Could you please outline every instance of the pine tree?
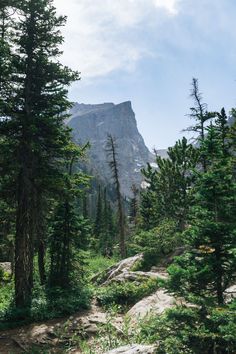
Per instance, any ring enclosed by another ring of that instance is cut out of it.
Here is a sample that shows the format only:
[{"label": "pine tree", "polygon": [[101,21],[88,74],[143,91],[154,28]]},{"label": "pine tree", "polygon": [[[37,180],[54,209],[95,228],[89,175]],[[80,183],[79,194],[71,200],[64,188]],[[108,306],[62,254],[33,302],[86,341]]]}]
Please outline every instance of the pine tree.
[{"label": "pine tree", "polygon": [[139,190],[135,184],[134,183],[131,187],[131,190],[133,195],[130,201],[130,217],[133,224],[135,225],[137,224],[137,220],[139,207],[139,202],[138,198],[139,194]]},{"label": "pine tree", "polygon": [[[203,143],[205,139],[206,133],[205,128],[205,124],[209,119],[214,118],[216,113],[214,112],[208,112],[207,108],[207,104],[203,102],[202,95],[202,94],[199,90],[199,88],[198,79],[194,78],[192,80],[191,98],[193,99],[195,106],[190,108],[191,112],[190,117],[194,119],[197,123],[195,125],[188,128],[187,131],[192,131],[196,133],[197,135],[197,141],[198,145]],[[203,170],[206,172],[206,157],[202,152],[201,162]]]},{"label": "pine tree", "polygon": [[101,186],[99,185],[98,191],[97,202],[96,217],[94,227],[94,234],[97,240],[99,241],[103,230],[103,208],[101,192]]},{"label": "pine tree", "polygon": [[118,160],[117,145],[116,141],[112,135],[108,134],[107,139],[106,149],[109,160],[109,165],[111,169],[113,179],[116,192],[116,197],[118,208],[118,215],[119,235],[119,239],[120,253],[122,257],[125,257],[126,252],[125,239],[125,226],[124,209],[122,203],[122,197],[120,187],[119,173],[118,166]]},{"label": "pine tree", "polygon": [[[183,296],[189,300],[194,301],[203,305],[215,303],[221,306],[224,302],[223,292],[234,279],[236,268],[236,259],[234,250],[236,245],[235,239],[236,221],[235,217],[236,209],[236,183],[234,174],[235,164],[235,160],[234,156],[230,154],[230,135],[225,135],[225,126],[220,119],[216,123],[216,127],[211,124],[208,128],[208,133],[201,147],[208,159],[208,166],[206,172],[197,172],[198,177],[194,189],[194,202],[191,213],[190,225],[186,233],[188,245],[191,250],[186,254],[178,259],[175,264],[170,269],[170,275],[169,288],[177,294]],[[224,118],[224,111],[219,115]]]},{"label": "pine tree", "polygon": [[153,169],[149,163],[147,170],[142,170],[142,172],[145,177],[148,187],[142,194],[141,203],[141,215],[143,219],[143,225],[146,230],[150,229],[156,226],[164,219],[174,219],[178,224],[180,230],[184,230],[186,225],[191,195],[189,192],[193,182],[193,174],[192,172],[198,161],[199,157],[199,153],[192,145],[188,143],[186,138],[181,139],[183,140],[177,142],[174,146],[168,149],[168,159],[164,159],[156,155],[156,162],[159,169]]},{"label": "pine tree", "polygon": [[75,173],[75,164],[83,152],[84,151],[72,145],[67,151],[68,155],[66,162],[60,198],[56,208],[55,219],[53,223],[50,239],[50,270],[49,283],[50,287],[59,287],[65,289],[72,287],[74,279],[72,274],[76,271],[77,256],[83,245],[83,237],[81,227],[81,220],[77,206],[77,198],[83,194],[82,188],[86,187],[88,183],[89,177],[79,171]]},{"label": "pine tree", "polygon": [[113,212],[110,204],[107,199],[107,192],[105,187],[103,194],[103,206],[102,223],[103,227],[102,230],[102,234],[100,238],[100,248],[104,256],[111,256],[113,252],[113,249],[115,237],[115,229]]},{"label": "pine tree", "polygon": [[16,217],[15,260],[15,303],[18,308],[24,308],[30,306],[33,283],[33,260],[35,240],[39,237],[37,233],[38,218],[41,214],[38,210],[38,205],[43,196],[53,189],[53,184],[60,167],[60,160],[64,155],[64,148],[69,142],[69,132],[64,126],[63,122],[66,115],[64,114],[70,106],[66,96],[68,91],[64,88],[78,78],[78,74],[70,71],[67,67],[63,67],[56,59],[61,54],[59,47],[63,40],[58,29],[65,24],[65,17],[56,17],[56,11],[50,0],[26,0],[19,3],[20,15],[14,26],[14,41],[13,68],[14,72],[11,76],[11,98],[4,110],[5,119],[0,121],[0,131],[9,147],[6,159],[12,160],[15,181]]}]

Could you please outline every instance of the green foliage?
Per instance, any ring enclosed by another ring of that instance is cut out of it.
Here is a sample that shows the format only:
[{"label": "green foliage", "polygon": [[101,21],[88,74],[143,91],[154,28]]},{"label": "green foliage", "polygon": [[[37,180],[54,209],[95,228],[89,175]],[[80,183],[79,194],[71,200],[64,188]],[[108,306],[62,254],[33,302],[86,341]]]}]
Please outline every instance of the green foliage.
[{"label": "green foliage", "polygon": [[141,329],[140,334],[140,340],[151,343],[159,342],[159,346],[157,352],[159,354],[174,354],[179,353],[203,354],[214,353],[219,354],[234,353],[236,349],[236,341],[235,337],[236,323],[235,313],[231,307],[217,308],[209,308],[204,312],[200,309],[196,308],[178,307],[167,311],[163,316],[152,317],[140,324]]},{"label": "green foliage", "polygon": [[76,285],[69,290],[59,288],[47,288],[35,282],[32,297],[32,303],[30,311],[27,309],[17,309],[12,301],[14,293],[14,289],[12,283],[3,286],[0,291],[0,311],[1,327],[2,329],[24,324],[34,321],[41,321],[72,314],[77,311],[84,309],[88,309],[91,301],[92,293],[88,286],[84,284]]},{"label": "green foliage", "polygon": [[[55,217],[52,224],[52,229],[50,237],[50,268],[49,285],[52,287],[60,287],[63,289],[69,289],[72,285],[75,276],[76,268],[79,268],[80,273],[83,273],[82,265],[83,261],[82,257],[78,250],[86,247],[86,241],[85,237],[89,227],[83,217],[79,217],[77,206],[76,208],[77,197],[82,194],[82,190],[88,186],[89,177],[79,171],[75,172],[74,169],[74,164],[81,156],[85,148],[81,150],[71,143],[67,150],[67,159],[65,160],[64,175],[61,192],[61,196],[58,203],[55,213]],[[77,282],[81,281],[79,275],[77,277]]]},{"label": "green foliage", "polygon": [[153,266],[155,266],[167,255],[177,247],[181,245],[181,237],[179,231],[178,233],[177,224],[174,220],[169,219],[165,219],[160,222],[159,226],[148,231],[142,231],[137,234],[133,237],[129,246],[132,253],[143,253],[144,256],[143,259],[139,265],[135,267],[135,269],[148,270]]},{"label": "green foliage", "polygon": [[94,224],[94,238],[92,241],[92,247],[100,253],[100,252],[105,256],[109,257],[113,255],[114,241],[116,237],[116,233],[115,220],[114,214],[110,204],[107,198],[107,192],[106,187],[102,194],[101,190],[101,186],[99,185],[98,193],[97,202],[96,216]]},{"label": "green foliage", "polygon": [[[234,166],[233,159],[222,154],[222,148],[217,152],[217,145],[215,149],[211,165],[207,164],[208,168],[207,172],[199,174],[194,190],[194,203],[191,212],[190,226],[184,235],[191,251],[187,254],[177,259],[176,264],[171,267],[169,271],[171,275],[168,288],[177,294],[201,303],[216,301],[220,305],[224,302],[223,295],[224,290],[228,287],[235,277],[236,265],[236,222],[235,218],[236,210],[235,198],[236,194],[236,184],[234,174]],[[209,148],[209,141],[212,137],[212,134],[206,138],[205,143]]]},{"label": "green foliage", "polygon": [[46,310],[50,313],[50,318],[57,317],[64,315],[68,315],[80,310],[89,308],[92,294],[89,288],[85,286],[75,287],[75,285],[72,289],[66,290],[59,288],[53,288],[49,289],[47,293],[48,301],[48,305]]},{"label": "green foliage", "polygon": [[91,276],[95,275],[95,274],[103,272],[103,271],[112,266],[119,261],[118,258],[112,257],[113,258],[108,258],[104,256],[99,254],[96,254],[93,252],[86,254],[86,272]]},{"label": "green foliage", "polygon": [[146,170],[141,170],[148,184],[147,189],[141,193],[141,205],[142,227],[147,230],[149,230],[159,225],[160,222],[164,219],[173,219],[177,222],[179,230],[183,231],[186,225],[189,208],[191,201],[191,194],[188,192],[193,183],[193,174],[192,172],[198,161],[199,157],[199,152],[192,145],[188,143],[186,138],[184,138],[180,141],[176,142],[175,146],[168,149],[168,159],[164,159],[157,155],[156,156],[156,163],[159,169],[154,169],[149,163]]},{"label": "green foliage", "polygon": [[99,302],[104,306],[108,306],[113,304],[122,305],[122,307],[125,307],[133,305],[144,297],[150,295],[158,289],[159,285],[158,280],[152,279],[145,280],[140,277],[140,281],[137,285],[137,282],[112,283],[112,284],[102,288],[98,290],[97,294],[97,298]]},{"label": "green foliage", "polygon": [[122,196],[120,188],[119,164],[118,153],[118,149],[116,139],[110,134],[107,135],[106,150],[109,165],[111,170],[111,173],[114,185],[114,188],[116,192],[116,197],[118,217],[118,225],[119,241],[120,255],[124,258],[126,254],[126,248],[125,225],[125,221],[124,208]]},{"label": "green foliage", "polygon": [[11,282],[8,283],[4,282],[4,283],[0,280],[1,285],[0,290],[0,319],[3,318],[4,315],[11,304],[13,299],[14,291],[13,283]]}]

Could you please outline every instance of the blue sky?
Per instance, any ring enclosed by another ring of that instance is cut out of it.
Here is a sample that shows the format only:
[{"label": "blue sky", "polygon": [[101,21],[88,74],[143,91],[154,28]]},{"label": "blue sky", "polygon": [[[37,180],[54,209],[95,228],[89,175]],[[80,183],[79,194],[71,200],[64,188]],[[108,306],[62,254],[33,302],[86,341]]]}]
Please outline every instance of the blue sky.
[{"label": "blue sky", "polygon": [[70,88],[70,98],[81,103],[92,103],[132,101],[139,129],[148,147],[165,148],[172,145],[182,136],[181,130],[192,124],[188,115],[192,103],[189,94],[192,77],[199,78],[199,86],[209,110],[220,110],[224,105],[227,111],[236,105],[236,0],[66,0],[54,0],[59,13],[68,15],[68,21],[63,33],[65,37],[63,63],[81,72],[81,80]]}]

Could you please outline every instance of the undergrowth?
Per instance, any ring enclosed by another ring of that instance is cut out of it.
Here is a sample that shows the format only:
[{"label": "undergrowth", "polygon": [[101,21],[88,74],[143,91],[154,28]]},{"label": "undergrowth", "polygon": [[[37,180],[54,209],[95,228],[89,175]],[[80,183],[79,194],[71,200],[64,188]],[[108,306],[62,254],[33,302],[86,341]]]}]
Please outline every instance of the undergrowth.
[{"label": "undergrowth", "polygon": [[98,302],[103,306],[108,307],[113,304],[121,305],[123,309],[125,309],[133,305],[139,301],[146,296],[151,294],[156,291],[159,287],[159,281],[156,279],[146,279],[139,283],[129,281],[122,283],[113,283],[105,287],[101,287],[96,294]]}]

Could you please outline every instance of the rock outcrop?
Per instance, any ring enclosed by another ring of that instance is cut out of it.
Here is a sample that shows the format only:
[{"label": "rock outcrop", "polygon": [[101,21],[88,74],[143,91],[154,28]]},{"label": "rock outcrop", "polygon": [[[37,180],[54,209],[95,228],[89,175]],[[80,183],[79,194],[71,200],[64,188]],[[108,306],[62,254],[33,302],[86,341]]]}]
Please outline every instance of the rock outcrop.
[{"label": "rock outcrop", "polygon": [[87,168],[104,180],[107,185],[111,180],[111,174],[108,162],[107,154],[105,149],[107,138],[107,134],[110,134],[116,138],[118,158],[119,162],[120,180],[122,195],[131,197],[131,189],[132,184],[140,186],[143,179],[140,170],[146,166],[147,162],[152,162],[154,158],[146,146],[143,139],[138,130],[134,112],[133,112],[130,101],[116,105],[112,103],[99,104],[95,105],[75,104],[71,111],[72,117],[66,122],[73,130],[74,141],[80,144],[84,144],[89,141],[91,146],[88,152],[88,157]]},{"label": "rock outcrop", "polygon": [[111,351],[104,353],[107,354],[154,354],[156,350],[156,347],[153,345],[143,345],[133,344],[131,345],[125,346],[111,350]]},{"label": "rock outcrop", "polygon": [[91,280],[99,285],[107,285],[111,280],[120,275],[126,272],[129,272],[137,263],[143,259],[143,254],[139,254],[132,257],[127,258],[114,265],[110,267],[104,271],[94,276]]},{"label": "rock outcrop", "polygon": [[0,262],[0,267],[3,271],[4,272],[8,273],[9,274],[13,273],[12,272],[12,266],[11,262]]},{"label": "rock outcrop", "polygon": [[128,311],[127,315],[130,319],[132,323],[135,323],[140,320],[149,315],[160,315],[165,311],[168,309],[172,308],[176,303],[176,299],[172,296],[168,294],[162,289],[160,289],[152,295],[147,297],[146,297],[137,303]]},{"label": "rock outcrop", "polygon": [[224,291],[224,296],[226,303],[229,303],[236,298],[236,284],[235,284],[231,286]]}]

